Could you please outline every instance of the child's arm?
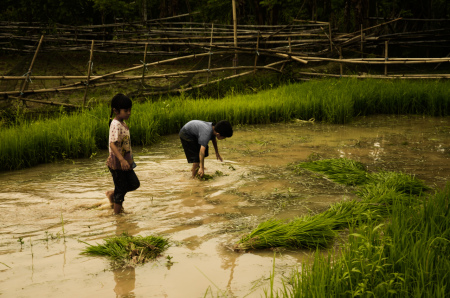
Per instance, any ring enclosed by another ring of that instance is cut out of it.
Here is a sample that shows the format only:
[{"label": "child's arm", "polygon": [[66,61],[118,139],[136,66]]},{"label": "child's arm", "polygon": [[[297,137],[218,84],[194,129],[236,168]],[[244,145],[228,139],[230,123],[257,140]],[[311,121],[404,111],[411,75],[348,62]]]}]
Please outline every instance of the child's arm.
[{"label": "child's arm", "polygon": [[124,158],[120,153],[117,147],[114,142],[111,142],[110,145],[111,149],[115,156],[119,159],[121,166],[122,170],[129,170],[130,168],[130,164]]},{"label": "child's arm", "polygon": [[217,144],[217,140],[215,139],[216,138],[212,139],[212,142],[214,147],[217,160],[221,160],[219,161],[223,162],[223,160],[219,153]]},{"label": "child's arm", "polygon": [[199,169],[197,173],[200,177],[203,177],[204,173],[204,162],[206,151],[206,147],[202,145],[200,148],[199,157],[200,162],[199,165]]}]

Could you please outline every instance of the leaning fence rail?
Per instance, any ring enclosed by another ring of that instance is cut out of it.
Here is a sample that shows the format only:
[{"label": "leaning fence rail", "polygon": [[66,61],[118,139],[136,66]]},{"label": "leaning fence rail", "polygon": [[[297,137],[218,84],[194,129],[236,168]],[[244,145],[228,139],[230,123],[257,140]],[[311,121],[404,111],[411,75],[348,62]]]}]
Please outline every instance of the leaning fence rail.
[{"label": "leaning fence rail", "polygon": [[[294,20],[290,25],[274,26],[240,26],[187,22],[167,22],[168,20],[153,20],[143,23],[98,25],[94,26],[67,26],[63,25],[45,26],[41,24],[10,23],[0,22],[0,51],[34,53],[33,63],[38,53],[57,51],[61,53],[73,51],[90,52],[88,72],[86,76],[67,75],[53,76],[32,75],[31,70],[24,76],[4,75],[0,77],[0,81],[23,81],[21,88],[1,91],[0,98],[11,98],[44,104],[59,105],[70,107],[74,105],[29,98],[33,94],[64,92],[85,89],[83,107],[89,89],[126,81],[141,81],[141,87],[150,79],[186,78],[204,74],[205,82],[183,84],[157,90],[141,88],[139,95],[144,96],[187,91],[213,83],[253,74],[257,71],[283,72],[286,62],[300,63],[297,75],[300,80],[316,77],[344,77],[400,79],[450,79],[450,74],[389,74],[388,65],[407,65],[436,64],[436,68],[442,64],[450,62],[450,52],[446,57],[424,58],[398,58],[389,56],[389,45],[422,44],[438,44],[450,47],[450,29],[444,28],[415,32],[407,32],[384,34],[377,34],[376,30],[390,24],[402,21],[401,17],[397,18],[350,33],[338,33],[329,23],[300,20]],[[144,56],[138,65],[97,76],[91,73],[95,53],[131,54],[135,57]],[[208,56],[208,65],[201,69],[152,74],[147,73],[148,67],[177,62],[188,59],[196,59]],[[241,65],[237,63],[230,67],[211,67],[211,58],[229,55],[235,62],[237,55],[254,56],[252,65]],[[344,65],[384,66],[384,75],[364,74],[344,74]],[[301,69],[313,63],[337,63],[340,67],[339,73],[323,73]],[[40,89],[30,86],[31,80],[60,80],[60,85]],[[383,49],[383,57],[368,57],[368,49]],[[362,58],[344,58],[344,52],[358,53]],[[146,62],[149,56],[157,57],[176,56],[151,62]],[[271,57],[271,62],[261,63],[260,56]],[[223,76],[213,79],[210,74],[224,72]],[[126,74],[135,71],[141,71],[140,75]],[[38,32],[46,31],[45,37]]]}]

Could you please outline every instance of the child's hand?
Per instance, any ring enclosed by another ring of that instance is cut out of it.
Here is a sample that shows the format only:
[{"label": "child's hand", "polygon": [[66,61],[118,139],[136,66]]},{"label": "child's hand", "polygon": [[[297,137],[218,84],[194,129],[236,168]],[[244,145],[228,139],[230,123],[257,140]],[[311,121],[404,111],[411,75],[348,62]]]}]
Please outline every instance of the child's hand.
[{"label": "child's hand", "polygon": [[219,153],[216,152],[216,156],[217,160],[221,160],[219,161],[223,162],[223,160]]},{"label": "child's hand", "polygon": [[127,160],[124,159],[120,161],[122,170],[128,170],[130,169],[130,165]]},{"label": "child's hand", "polygon": [[197,174],[199,177],[203,177],[204,173],[204,168],[200,167],[197,172]]}]

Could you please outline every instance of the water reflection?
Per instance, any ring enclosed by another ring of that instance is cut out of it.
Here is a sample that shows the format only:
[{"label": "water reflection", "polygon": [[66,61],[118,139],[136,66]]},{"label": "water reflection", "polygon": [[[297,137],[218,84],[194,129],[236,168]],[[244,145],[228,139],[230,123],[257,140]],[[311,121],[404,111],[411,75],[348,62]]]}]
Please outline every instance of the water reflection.
[{"label": "water reflection", "polygon": [[[125,298],[131,298],[136,297],[133,292],[135,289],[136,280],[135,267],[127,267],[113,270],[115,283],[114,292],[116,293],[116,297]],[[138,232],[138,223],[131,221],[130,222],[128,218],[120,216],[114,216],[117,217],[116,226],[116,235],[119,236],[126,233],[132,236],[136,235]]]},{"label": "water reflection", "polygon": [[116,297],[122,297],[120,298],[130,297],[128,298],[136,297],[134,293],[136,280],[135,271],[135,267],[128,267],[126,268],[114,270],[114,280],[116,284],[114,288],[114,292],[116,293]]}]

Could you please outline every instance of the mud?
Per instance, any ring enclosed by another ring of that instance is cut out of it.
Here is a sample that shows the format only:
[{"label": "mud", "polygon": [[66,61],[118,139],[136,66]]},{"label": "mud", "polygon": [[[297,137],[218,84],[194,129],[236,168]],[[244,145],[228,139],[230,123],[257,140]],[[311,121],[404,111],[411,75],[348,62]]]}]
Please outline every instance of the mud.
[{"label": "mud", "polygon": [[[124,204],[126,214],[113,216],[104,192],[113,188],[112,180],[105,166],[106,152],[99,152],[93,159],[65,161],[13,172],[0,173],[0,296],[5,297],[160,297],[214,297],[226,294],[230,297],[260,297],[269,286],[269,278],[274,267],[277,286],[283,277],[288,277],[292,269],[299,268],[314,257],[314,252],[278,250],[274,265],[274,251],[236,252],[229,248],[242,236],[262,221],[272,217],[287,219],[324,210],[332,203],[354,196],[350,188],[337,185],[318,175],[307,172],[296,174],[289,168],[291,164],[312,159],[346,157],[360,161],[366,165],[369,171],[388,170],[413,174],[433,187],[442,188],[450,178],[450,118],[436,118],[413,116],[375,116],[358,119],[348,125],[331,125],[299,121],[290,123],[236,127],[234,137],[218,142],[224,162],[220,163],[211,156],[206,159],[206,173],[215,177],[209,181],[190,180],[190,170],[176,135],[166,136],[158,144],[143,148],[133,146],[137,165],[136,172],[141,181],[141,188],[127,195]],[[79,255],[86,245],[100,243],[104,237],[120,234],[125,231],[133,235],[165,235],[171,239],[172,246],[157,260],[135,268],[112,270],[107,258]]]}]

